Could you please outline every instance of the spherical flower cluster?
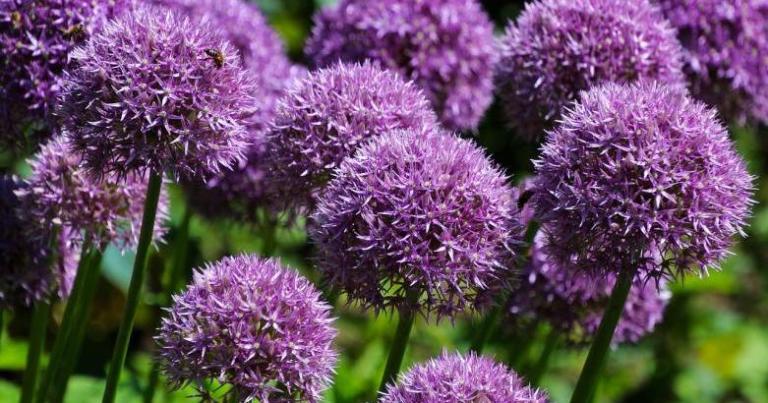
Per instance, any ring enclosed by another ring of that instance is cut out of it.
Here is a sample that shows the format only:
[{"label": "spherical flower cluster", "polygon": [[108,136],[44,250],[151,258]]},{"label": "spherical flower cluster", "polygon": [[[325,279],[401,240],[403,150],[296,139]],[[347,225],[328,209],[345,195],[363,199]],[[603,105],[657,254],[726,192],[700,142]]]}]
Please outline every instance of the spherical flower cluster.
[{"label": "spherical flower cluster", "polygon": [[199,176],[218,172],[243,158],[243,148],[250,142],[249,123],[256,110],[253,98],[253,84],[243,68],[237,50],[217,35],[212,26],[194,23],[167,10],[150,7],[140,7],[108,24],[84,45],[71,53],[74,63],[61,99],[58,112],[76,151],[83,153],[85,164],[92,174],[116,173],[121,177],[132,171],[168,172],[173,176]]},{"label": "spherical flower cluster", "polygon": [[361,0],[341,0],[337,6],[321,11],[315,18],[315,27],[307,46],[307,54],[318,65],[329,65],[339,60],[352,61],[372,60],[384,67],[395,70],[418,84],[426,93],[442,122],[453,130],[475,129],[492,100],[493,84],[493,67],[498,59],[493,34],[493,25],[476,0],[385,0],[373,2]]},{"label": "spherical flower cluster", "polygon": [[[31,160],[32,175],[27,180],[29,186],[18,194],[24,198],[30,216],[50,230],[59,226],[67,227],[77,233],[89,236],[94,244],[104,246],[113,241],[121,249],[132,249],[137,245],[147,190],[147,178],[136,174],[129,174],[120,179],[107,177],[97,180],[87,175],[81,166],[81,156],[71,150],[70,146],[59,136],[46,143]],[[166,230],[164,223],[168,216],[168,199],[166,193],[162,191],[158,205],[153,238],[156,242],[162,240]]]},{"label": "spherical flower cluster", "polygon": [[735,0],[729,1],[707,0],[656,0],[665,15],[678,31],[678,37],[684,48],[685,71],[690,79],[692,93],[709,104],[717,106],[720,112],[731,120],[739,121],[756,120],[768,124],[768,70],[766,61],[768,57],[768,3],[761,0]]},{"label": "spherical flower cluster", "polygon": [[237,49],[242,59],[243,66],[252,72],[251,77],[255,91],[254,98],[257,110],[253,120],[257,127],[251,128],[263,130],[272,118],[279,98],[289,84],[305,74],[302,67],[292,65],[288,59],[279,36],[271,28],[256,5],[240,0],[152,0],[154,3],[184,14],[199,23],[206,24],[219,32],[221,36]]},{"label": "spherical flower cluster", "polygon": [[535,201],[538,216],[545,226],[547,252],[553,259],[588,270],[616,271],[638,263],[648,275],[681,274],[699,268],[703,274],[726,255],[735,235],[741,235],[752,203],[752,179],[714,111],[687,96],[684,92],[655,83],[642,82],[630,85],[606,84],[582,94],[581,99],[563,118],[561,125],[549,134],[539,159],[534,162],[537,173]]},{"label": "spherical flower cluster", "polygon": [[519,134],[529,139],[536,139],[543,135],[543,130],[551,128],[568,105],[577,99],[579,92],[602,82],[630,82],[640,79],[656,80],[672,85],[684,86],[685,78],[682,72],[681,48],[675,37],[675,33],[657,9],[644,0],[540,0],[528,5],[516,22],[511,23],[501,41],[501,59],[497,66],[497,88],[509,123],[518,129]]},{"label": "spherical flower cluster", "polygon": [[307,280],[273,260],[262,260],[252,255],[225,258],[196,273],[192,284],[182,293],[174,297],[174,303],[161,325],[157,339],[160,346],[160,358],[164,371],[175,388],[188,383],[196,385],[205,393],[204,382],[213,379],[232,387],[231,394],[236,401],[290,402],[297,401],[319,402],[322,391],[329,385],[337,355],[332,346],[336,333],[331,324],[330,307],[320,300],[320,292]]},{"label": "spherical flower cluster", "polygon": [[[26,126],[48,120],[54,102],[62,87],[62,73],[69,64],[69,56],[72,49],[82,43],[109,19],[129,8],[132,0],[95,1],[90,0],[2,0],[0,4],[0,130],[0,146],[18,146],[22,143]],[[33,135],[43,137],[50,134],[50,130],[35,130]]]},{"label": "spherical flower cluster", "polygon": [[[7,308],[32,305],[34,302],[47,299],[57,291],[60,297],[64,298],[68,296],[75,276],[78,258],[73,241],[76,235],[64,227],[55,233],[41,230],[34,219],[27,214],[27,208],[16,193],[24,191],[27,185],[20,181],[3,175],[0,179],[0,307]],[[53,234],[58,237],[54,240],[50,239]]]},{"label": "spherical flower cluster", "polygon": [[447,403],[480,402],[530,403],[545,403],[549,401],[545,393],[527,386],[519,376],[505,366],[490,359],[471,353],[467,355],[443,353],[440,357],[414,367],[402,376],[397,384],[389,385],[383,396],[379,399],[379,403]]},{"label": "spherical flower cluster", "polygon": [[356,154],[342,163],[318,203],[310,233],[318,248],[319,256],[318,266],[328,284],[347,293],[350,300],[378,310],[392,308],[411,310],[450,317],[475,306],[483,293],[507,277],[507,268],[514,254],[511,249],[519,240],[519,225],[514,218],[516,211],[507,179],[479,148],[469,141],[436,130],[427,134],[410,131],[394,131],[378,137],[360,148]]},{"label": "spherical flower cluster", "polygon": [[[615,273],[600,275],[584,271],[570,269],[549,258],[544,247],[544,238],[541,231],[531,247],[529,264],[521,274],[520,280],[511,296],[509,311],[512,321],[519,325],[529,320],[545,320],[559,331],[565,333],[569,340],[576,343],[589,342],[596,332],[616,281]],[[668,294],[662,285],[638,275],[634,281],[629,293],[622,316],[614,332],[613,343],[636,342],[645,335],[651,332],[663,318],[668,299]]]},{"label": "spherical flower cluster", "polygon": [[423,94],[411,83],[405,82],[395,73],[383,70],[368,63],[347,65],[339,64],[331,68],[315,71],[289,90],[278,107],[273,129],[269,137],[270,181],[276,192],[275,199],[287,201],[293,207],[310,208],[314,205],[317,193],[329,180],[334,169],[363,143],[371,138],[396,129],[410,129],[422,132],[437,126],[437,119]]}]

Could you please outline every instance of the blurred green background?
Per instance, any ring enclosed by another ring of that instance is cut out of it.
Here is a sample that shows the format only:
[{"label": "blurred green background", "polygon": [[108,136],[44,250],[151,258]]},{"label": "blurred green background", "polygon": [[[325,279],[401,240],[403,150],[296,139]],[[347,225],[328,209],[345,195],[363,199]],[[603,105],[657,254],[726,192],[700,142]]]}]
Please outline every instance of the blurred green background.
[{"label": "blurred green background", "polygon": [[[613,352],[599,387],[597,402],[768,402],[768,250],[768,196],[760,178],[757,199],[761,202],[755,209],[749,238],[734,249],[735,254],[723,264],[723,269],[704,279],[690,278],[676,285],[664,320],[654,333],[636,345],[624,345]],[[327,393],[327,402],[368,402],[379,383],[396,319],[385,315],[377,318],[345,306],[342,299],[337,304],[338,349],[342,352],[334,388]],[[73,403],[100,402],[105,370],[118,327],[133,256],[108,249],[102,264],[103,275],[85,343],[65,399]],[[117,398],[118,402],[140,402],[149,377],[154,331],[166,302],[162,290],[164,268],[170,257],[185,204],[179,189],[172,187],[172,227],[166,242],[150,255],[150,276]],[[193,216],[190,229],[189,267],[195,267],[229,254],[244,252],[265,253],[260,229],[231,222],[209,222]],[[30,312],[6,313],[0,347],[0,402],[17,402],[27,346],[25,340],[29,330]],[[416,323],[403,368],[439,354],[443,349],[466,351],[478,318],[462,318],[453,323],[445,321],[438,324]],[[261,0],[257,2],[285,41],[288,52],[296,62],[303,62],[302,47],[311,26],[311,16],[318,8],[334,0]],[[529,174],[537,146],[517,141],[501,122],[496,104],[490,111],[476,138],[517,181]],[[515,334],[514,329],[503,329],[491,338],[486,353],[513,365],[522,374],[530,373],[544,345],[545,327],[523,334]],[[552,356],[549,369],[538,384],[557,402],[567,402],[586,354],[586,350],[559,346]],[[312,252],[300,223],[292,228],[278,228],[276,236],[277,245],[273,254],[315,280],[309,259]],[[755,176],[768,171],[768,131],[764,128],[732,128],[731,133]],[[523,2],[492,0],[483,2],[500,30],[520,11]],[[159,391],[154,401],[194,401],[191,389],[173,392]],[[54,323],[50,326],[48,339],[51,343],[64,308],[60,303],[54,307]],[[20,162],[15,169],[22,174],[26,167]],[[524,355],[516,354],[531,340]]]}]

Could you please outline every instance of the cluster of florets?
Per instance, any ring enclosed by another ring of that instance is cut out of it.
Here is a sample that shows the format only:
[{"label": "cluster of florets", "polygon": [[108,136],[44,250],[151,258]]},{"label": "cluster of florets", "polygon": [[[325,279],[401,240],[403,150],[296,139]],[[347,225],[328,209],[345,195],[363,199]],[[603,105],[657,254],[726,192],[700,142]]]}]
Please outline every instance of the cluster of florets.
[{"label": "cluster of florets", "polygon": [[313,72],[290,89],[280,103],[270,136],[268,153],[270,173],[270,186],[274,187],[276,201],[288,203],[289,207],[310,208],[314,206],[318,192],[331,178],[333,170],[362,144],[372,138],[396,129],[406,129],[422,132],[429,130],[437,126],[437,120],[423,94],[413,84],[404,81],[395,73],[383,70],[368,63],[360,64],[339,64],[333,67]]},{"label": "cluster of florets", "polygon": [[760,0],[734,0],[730,1],[708,0],[656,0],[667,18],[678,31],[678,37],[684,48],[685,70],[690,80],[692,93],[709,104],[718,106],[719,112],[731,120],[739,121],[756,120],[768,124],[768,70],[765,63],[768,58],[768,3]]},{"label": "cluster of florets", "polygon": [[669,84],[684,87],[685,78],[682,72],[681,48],[675,37],[675,32],[664,19],[659,10],[644,0],[541,0],[527,5],[521,16],[509,26],[501,41],[501,58],[497,68],[497,89],[509,123],[518,129],[519,134],[530,139],[538,138],[559,119],[565,107],[578,98],[579,92],[602,82],[630,82],[641,79],[657,80]]},{"label": "cluster of florets", "polygon": [[66,227],[54,232],[41,229],[37,224],[35,218],[27,214],[28,209],[16,193],[26,191],[27,185],[20,181],[3,175],[0,179],[0,306],[7,308],[31,305],[35,302],[49,298],[57,292],[63,298],[69,295],[76,271],[77,262],[76,235]]},{"label": "cluster of florets", "polygon": [[320,293],[309,281],[273,260],[263,260],[253,256],[227,257],[196,273],[192,284],[182,293],[174,298],[174,302],[160,328],[157,340],[160,346],[160,358],[165,372],[174,387],[192,383],[205,393],[205,382],[214,379],[232,388],[229,393],[238,401],[288,402],[299,401],[319,402],[322,392],[330,383],[337,355],[332,346],[337,331],[331,326],[330,306],[320,300]]},{"label": "cluster of florets", "polygon": [[315,28],[307,46],[307,54],[317,65],[329,65],[339,60],[352,61],[372,60],[384,67],[400,72],[403,76],[416,82],[426,93],[442,122],[450,129],[475,129],[492,100],[493,84],[493,67],[497,60],[492,24],[477,0],[385,0],[373,2],[358,0],[342,0],[338,5],[320,12],[315,19]]},{"label": "cluster of florets", "polygon": [[132,12],[109,23],[83,46],[70,53],[74,63],[57,109],[64,127],[76,150],[83,153],[85,165],[93,175],[115,174],[122,176],[133,171],[167,172],[175,177],[198,176],[216,173],[242,159],[244,147],[250,144],[249,123],[255,112],[253,84],[244,70],[237,50],[217,34],[217,30],[209,25],[193,23],[187,18],[161,8],[139,7]]},{"label": "cluster of florets", "polygon": [[[570,269],[549,258],[544,247],[544,237],[540,232],[531,247],[529,263],[520,274],[520,281],[512,292],[508,309],[512,319],[517,326],[532,320],[544,320],[559,331],[564,332],[570,341],[576,343],[590,342],[596,332],[616,281],[616,273],[597,273]],[[662,320],[668,299],[668,294],[664,289],[663,284],[639,276],[634,279],[622,316],[614,332],[613,343],[636,342],[645,335],[653,331],[656,325]]]},{"label": "cluster of florets", "polygon": [[[128,174],[122,178],[103,177],[100,181],[88,175],[81,167],[81,155],[72,151],[70,146],[58,136],[42,147],[30,162],[32,174],[27,180],[28,186],[18,194],[23,198],[30,217],[52,232],[57,227],[66,227],[83,236],[88,236],[90,241],[102,247],[113,241],[121,250],[133,249],[137,244],[147,190],[147,178],[136,174]],[[168,198],[164,191],[159,200],[154,228],[153,240],[157,242],[161,241],[166,230],[163,224],[168,216]]]},{"label": "cluster of florets", "polygon": [[582,94],[581,99],[563,118],[559,127],[549,133],[539,159],[534,162],[537,172],[535,200],[538,218],[545,224],[546,253],[557,261],[586,270],[617,271],[639,263],[645,273],[653,276],[680,274],[698,269],[704,273],[725,256],[734,236],[741,235],[752,203],[752,179],[714,111],[678,90],[654,83],[643,83],[629,85],[607,84]]},{"label": "cluster of florets", "polygon": [[108,19],[130,8],[131,0],[102,1],[84,0],[5,0],[0,2],[0,130],[0,146],[18,146],[23,144],[25,134],[43,137],[49,134],[51,130],[29,130],[28,125],[37,126],[50,118],[49,113],[62,87],[62,76],[70,61],[69,56],[72,49],[82,43]]},{"label": "cluster of florets", "polygon": [[473,143],[437,130],[425,134],[412,131],[394,131],[371,140],[341,164],[319,201],[310,234],[318,246],[320,271],[328,285],[346,292],[350,300],[378,310],[392,308],[450,317],[475,306],[479,295],[507,276],[507,268],[514,254],[511,248],[518,242],[519,226],[515,218],[515,206],[506,176]]},{"label": "cluster of florets", "polygon": [[471,353],[467,355],[443,353],[440,357],[414,367],[402,376],[397,383],[389,386],[383,396],[379,399],[379,403],[445,403],[478,402],[532,403],[545,403],[550,401],[545,393],[525,385],[523,379],[505,366],[490,359]]}]

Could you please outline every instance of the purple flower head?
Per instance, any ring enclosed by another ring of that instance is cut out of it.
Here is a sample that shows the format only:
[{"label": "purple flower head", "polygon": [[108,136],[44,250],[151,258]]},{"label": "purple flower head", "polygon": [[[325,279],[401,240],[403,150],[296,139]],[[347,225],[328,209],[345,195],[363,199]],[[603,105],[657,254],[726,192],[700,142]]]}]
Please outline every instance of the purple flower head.
[{"label": "purple flower head", "polygon": [[497,88],[509,122],[518,129],[519,134],[532,140],[544,135],[543,131],[552,127],[569,104],[577,99],[579,92],[602,82],[630,82],[640,79],[656,80],[672,85],[684,87],[685,78],[682,72],[681,48],[675,37],[675,33],[657,9],[646,0],[539,0],[528,5],[517,20],[511,23],[500,41],[501,59],[497,66]]},{"label": "purple flower head", "polygon": [[315,71],[289,90],[279,105],[273,129],[269,137],[270,180],[276,194],[275,200],[283,200],[292,208],[313,208],[317,194],[330,179],[332,171],[361,145],[372,137],[397,129],[410,129],[421,132],[430,130],[437,125],[437,120],[425,97],[412,83],[403,81],[397,74],[380,69],[369,63],[348,65],[339,64],[331,68]]},{"label": "purple flower head", "polygon": [[[62,228],[56,233],[39,228],[35,219],[27,214],[28,208],[16,194],[28,188],[24,182],[3,175],[0,179],[0,307],[7,308],[32,305],[36,301],[49,299],[56,291],[62,299],[69,295],[76,270],[78,259],[77,251],[74,247],[75,235],[68,228]],[[54,233],[57,237],[54,241],[50,238]]]},{"label": "purple flower head", "polygon": [[250,71],[250,77],[253,81],[254,99],[257,109],[256,114],[252,120],[257,124],[253,129],[263,130],[272,118],[279,98],[289,84],[303,74],[302,67],[292,66],[286,54],[279,36],[269,25],[256,5],[240,0],[151,0],[156,4],[161,5],[181,13],[197,22],[212,27],[239,52],[244,68]]},{"label": "purple flower head", "polygon": [[360,148],[356,154],[342,163],[319,201],[309,233],[318,246],[319,258],[318,266],[328,284],[347,293],[350,300],[378,310],[390,308],[411,309],[427,314],[451,317],[467,309],[476,308],[482,294],[507,277],[508,265],[514,256],[511,247],[519,242],[519,226],[514,217],[516,212],[507,178],[474,143],[436,129],[432,132],[394,131],[380,136]]},{"label": "purple flower head", "polygon": [[768,37],[768,2],[761,0],[655,0],[671,23],[678,31],[678,37],[684,48],[685,71],[689,77],[692,93],[709,104],[717,106],[720,112],[730,120],[741,122],[755,120],[768,124]]},{"label": "purple flower head", "polygon": [[83,43],[110,18],[130,8],[132,0],[95,1],[91,0],[1,0],[0,5],[0,146],[23,146],[25,131],[32,130],[33,141],[44,140],[51,132],[43,129],[40,123],[47,122],[55,100],[62,88],[63,72],[70,62],[69,55],[73,48]]},{"label": "purple flower head", "polygon": [[236,401],[289,402],[299,401],[318,402],[323,390],[329,386],[337,355],[332,346],[337,331],[331,326],[330,306],[320,300],[320,292],[308,281],[292,270],[287,269],[274,260],[264,260],[254,256],[244,255],[236,257],[227,257],[197,272],[191,285],[182,293],[174,297],[174,303],[163,320],[156,339],[160,346],[160,358],[163,369],[173,386],[177,388],[188,383],[195,385],[205,394],[204,382],[214,379],[232,387],[231,394]]},{"label": "purple flower head", "polygon": [[341,0],[337,6],[325,9],[316,15],[314,28],[305,53],[317,64],[323,66],[335,63],[339,60],[354,61],[372,60],[383,67],[394,70],[417,83],[425,92],[443,123],[453,130],[475,129],[492,100],[493,84],[493,67],[497,60],[492,24],[477,0],[383,0],[379,1],[353,0]]},{"label": "purple flower head", "polygon": [[[24,191],[19,192],[29,210],[29,215],[50,231],[59,226],[67,227],[79,234],[88,235],[95,244],[104,246],[112,241],[122,250],[132,249],[137,245],[147,187],[147,179],[143,176],[132,173],[122,178],[107,177],[97,180],[87,174],[81,167],[81,157],[59,136],[48,142],[31,160],[32,174]],[[164,223],[168,216],[168,199],[166,193],[162,191],[159,203],[153,238],[156,242],[162,240],[166,230]]]},{"label": "purple flower head", "polygon": [[82,47],[75,49],[71,54],[74,63],[60,101],[58,113],[76,151],[83,153],[85,166],[95,175],[114,173],[120,176],[136,171],[167,172],[175,177],[193,177],[216,173],[243,159],[243,148],[251,142],[249,127],[257,108],[254,101],[253,83],[242,66],[239,54],[233,46],[219,37],[212,26],[192,22],[164,9],[149,7],[139,7],[131,13],[108,24]]},{"label": "purple flower head", "polygon": [[535,202],[538,216],[545,226],[547,254],[557,261],[585,270],[618,271],[638,258],[645,274],[654,276],[682,274],[699,269],[704,274],[726,256],[734,235],[744,236],[743,228],[752,204],[753,184],[743,160],[736,152],[723,125],[718,121],[715,111],[688,97],[683,91],[655,83],[641,82],[629,85],[607,84],[583,93],[580,100],[564,116],[560,125],[549,133],[539,160],[533,162],[537,171]]},{"label": "purple flower head", "polygon": [[545,403],[550,401],[545,393],[527,386],[522,378],[502,364],[498,363],[491,359],[471,353],[466,355],[445,352],[439,357],[413,367],[399,379],[398,383],[389,385],[384,395],[380,397],[379,403],[454,403],[477,402],[531,403]]},{"label": "purple flower head", "polygon": [[[543,233],[539,232],[531,248],[529,263],[521,275],[521,281],[513,292],[509,310],[512,319],[517,325],[530,320],[543,319],[558,330],[565,333],[571,342],[578,343],[590,342],[596,332],[616,281],[615,273],[600,275],[565,267],[549,258],[546,252]],[[658,286],[654,280],[636,276],[628,297],[623,314],[615,330],[613,339],[613,343],[635,342],[652,331],[663,318],[668,299],[668,293],[664,288],[663,280]]]}]

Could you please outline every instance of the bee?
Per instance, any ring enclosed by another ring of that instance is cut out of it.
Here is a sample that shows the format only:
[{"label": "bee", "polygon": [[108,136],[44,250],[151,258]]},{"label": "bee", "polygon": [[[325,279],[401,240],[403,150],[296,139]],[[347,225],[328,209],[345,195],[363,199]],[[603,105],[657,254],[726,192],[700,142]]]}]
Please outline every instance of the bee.
[{"label": "bee", "polygon": [[222,68],[224,65],[225,59],[224,55],[222,51],[217,49],[206,49],[205,52],[209,59],[212,60],[216,68]]},{"label": "bee", "polygon": [[68,28],[64,33],[65,37],[77,40],[84,38],[85,32],[82,25],[78,24]]}]

